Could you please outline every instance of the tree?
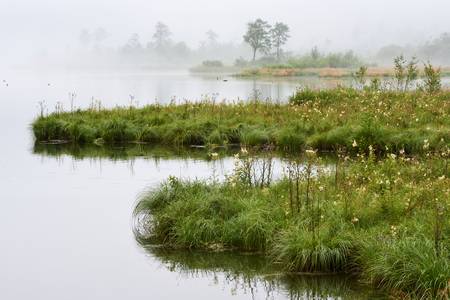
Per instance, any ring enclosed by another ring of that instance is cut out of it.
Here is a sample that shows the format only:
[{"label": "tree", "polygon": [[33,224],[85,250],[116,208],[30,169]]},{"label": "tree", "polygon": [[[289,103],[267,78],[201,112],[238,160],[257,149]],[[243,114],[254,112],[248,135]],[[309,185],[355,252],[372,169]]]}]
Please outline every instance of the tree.
[{"label": "tree", "polygon": [[101,43],[102,42],[106,39],[108,38],[108,34],[106,30],[104,28],[100,27],[96,29],[93,34],[95,42],[97,43]]},{"label": "tree", "polygon": [[91,36],[88,30],[87,29],[83,29],[80,34],[79,39],[81,43],[84,47],[87,47],[91,41]]},{"label": "tree", "polygon": [[216,46],[217,44],[218,34],[211,30],[210,30],[206,32],[207,40],[208,45],[211,46]]},{"label": "tree", "polygon": [[131,35],[131,36],[124,47],[125,51],[132,52],[141,49],[142,47],[139,36],[137,33],[135,33]]},{"label": "tree", "polygon": [[251,22],[247,24],[247,32],[243,37],[245,42],[246,42],[252,47],[253,53],[253,63],[255,60],[257,51],[265,53],[269,51],[271,46],[270,31],[271,26],[265,21],[261,19],[257,19],[255,22]]},{"label": "tree", "polygon": [[170,32],[169,27],[165,24],[161,22],[156,23],[155,32],[153,35],[153,39],[155,44],[155,48],[158,49],[162,49],[166,47],[170,42],[170,37],[172,33]]},{"label": "tree", "polygon": [[290,36],[289,33],[289,28],[286,24],[279,22],[277,22],[274,27],[271,28],[270,32],[272,45],[275,47],[277,60],[281,59],[280,58],[281,53],[282,49],[281,48],[287,41]]},{"label": "tree", "polygon": [[311,56],[313,60],[318,60],[321,54],[320,53],[317,46],[315,46],[311,49],[310,56]]}]

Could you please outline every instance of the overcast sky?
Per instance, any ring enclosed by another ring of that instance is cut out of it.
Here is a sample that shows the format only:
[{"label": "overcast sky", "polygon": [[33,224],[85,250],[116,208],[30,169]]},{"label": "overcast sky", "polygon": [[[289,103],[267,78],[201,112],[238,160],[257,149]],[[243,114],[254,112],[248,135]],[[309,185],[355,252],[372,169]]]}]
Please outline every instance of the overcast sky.
[{"label": "overcast sky", "polygon": [[418,42],[436,36],[445,31],[450,31],[450,0],[221,0],[42,0],[0,0],[0,29],[1,45],[0,54],[4,57],[20,57],[46,48],[61,49],[76,45],[81,28],[95,29],[100,26],[105,28],[110,34],[109,43],[114,44],[124,43],[132,32],[138,33],[143,41],[150,40],[156,21],[162,21],[168,25],[173,33],[173,40],[183,40],[195,48],[203,38],[207,30],[211,29],[218,33],[221,41],[241,42],[247,21],[260,17],[270,22],[281,21],[290,25],[292,38],[288,46],[291,50],[301,50],[308,49],[315,45],[327,45],[332,49],[353,48],[360,51],[377,49],[382,45],[393,43],[401,44]]}]

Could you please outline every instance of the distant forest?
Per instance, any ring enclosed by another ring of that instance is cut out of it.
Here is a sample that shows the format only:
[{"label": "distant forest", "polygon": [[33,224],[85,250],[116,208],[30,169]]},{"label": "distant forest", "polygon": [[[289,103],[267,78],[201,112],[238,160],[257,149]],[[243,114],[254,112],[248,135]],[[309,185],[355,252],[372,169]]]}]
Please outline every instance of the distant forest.
[{"label": "distant forest", "polygon": [[[383,47],[374,55],[370,56],[350,50],[342,52],[323,52],[314,45],[306,45],[301,49],[312,49],[308,51],[287,51],[283,48],[290,37],[290,28],[286,24],[278,22],[272,26],[262,19],[258,19],[247,24],[247,31],[243,33],[242,40],[237,43],[220,41],[219,35],[212,30],[207,31],[204,38],[197,47],[191,48],[183,41],[175,41],[168,25],[158,22],[155,26],[153,35],[145,39],[134,32],[123,44],[115,47],[107,46],[110,35],[104,28],[98,28],[93,30],[83,29],[78,36],[78,46],[69,48],[66,52],[63,59],[65,64],[79,67],[124,66],[128,67],[153,68],[177,67],[186,68],[198,65],[229,66],[241,68],[251,66],[263,66],[289,64],[302,68],[307,67],[356,67],[363,64],[380,65],[391,65],[394,57],[401,55],[408,57],[415,57],[422,61],[429,61],[436,65],[450,66],[450,33],[444,33],[439,37],[422,44],[412,45],[390,45]],[[39,57],[40,63],[49,64],[44,57]],[[50,61],[55,57],[49,57]]]},{"label": "distant forest", "polygon": [[396,45],[389,45],[380,49],[374,59],[377,62],[384,64],[389,64],[392,60],[392,58],[403,54],[403,55],[411,57],[416,57],[421,60],[426,61],[431,61],[433,64],[446,66],[450,66],[450,33],[442,33],[439,37],[420,45],[408,45],[404,46]]}]

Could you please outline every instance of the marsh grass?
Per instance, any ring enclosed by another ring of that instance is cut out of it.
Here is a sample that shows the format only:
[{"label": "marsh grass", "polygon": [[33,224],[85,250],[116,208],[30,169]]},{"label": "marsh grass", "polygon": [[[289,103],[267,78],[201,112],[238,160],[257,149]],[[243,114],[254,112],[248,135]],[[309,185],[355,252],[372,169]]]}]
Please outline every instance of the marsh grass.
[{"label": "marsh grass", "polygon": [[[263,186],[252,184],[236,175],[231,175],[223,182],[181,181],[173,177],[154,190],[143,194],[134,214],[151,214],[151,220],[145,226],[150,229],[150,241],[171,248],[183,248],[222,251],[227,249],[260,252],[270,257],[273,262],[288,272],[331,273],[342,272],[359,274],[364,279],[380,288],[410,297],[446,299],[449,295],[450,234],[449,201],[449,170],[445,167],[449,149],[421,157],[412,157],[390,153],[382,159],[375,155],[373,148],[368,154],[360,153],[357,158],[341,157],[336,170],[316,171],[309,177],[308,165],[320,166],[320,157],[311,151],[303,159],[298,177],[289,174],[289,168],[284,179]],[[295,204],[297,192],[302,205]],[[439,244],[436,252],[436,239]]]},{"label": "marsh grass", "polygon": [[[405,151],[410,154],[423,152],[423,141],[427,139],[430,149],[437,150],[450,143],[450,92],[437,92],[432,94],[420,91],[406,92],[383,91],[369,89],[359,90],[340,87],[332,90],[318,90],[300,89],[292,96],[289,104],[280,104],[256,101],[230,104],[209,102],[160,105],[151,105],[140,108],[133,107],[106,109],[100,107],[70,112],[55,112],[49,115],[39,117],[33,122],[32,127],[36,140],[42,142],[62,140],[78,144],[88,144],[101,143],[112,144],[133,142],[180,147],[194,145],[228,145],[232,144],[263,147],[271,144],[282,151],[296,151],[310,147],[322,151],[332,151],[338,148],[355,153],[365,150],[371,144],[380,153]],[[357,146],[353,147],[353,141],[357,141]]]}]

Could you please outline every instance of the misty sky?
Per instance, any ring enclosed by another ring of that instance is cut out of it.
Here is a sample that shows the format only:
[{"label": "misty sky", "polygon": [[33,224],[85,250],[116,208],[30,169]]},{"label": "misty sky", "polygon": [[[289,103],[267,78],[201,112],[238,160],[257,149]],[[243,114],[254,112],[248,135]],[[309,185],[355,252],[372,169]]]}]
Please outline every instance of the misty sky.
[{"label": "misty sky", "polygon": [[168,25],[173,33],[173,40],[185,40],[189,46],[196,47],[204,37],[207,30],[211,29],[218,33],[221,41],[241,42],[246,23],[258,17],[268,20],[269,22],[282,21],[290,25],[292,38],[287,47],[295,51],[303,51],[315,45],[327,45],[331,50],[352,48],[360,51],[374,51],[381,46],[392,43],[404,44],[424,41],[445,31],[450,31],[450,22],[448,15],[450,8],[450,0],[245,0],[189,0],[165,0],[161,1],[143,0],[0,0],[0,31],[1,41],[0,54],[3,59],[18,59],[45,49],[62,49],[77,46],[79,33],[82,28],[94,29],[102,25],[110,34],[109,43],[113,45],[123,44],[133,32],[138,33],[143,41],[148,41],[151,37],[156,21],[162,21]]}]

